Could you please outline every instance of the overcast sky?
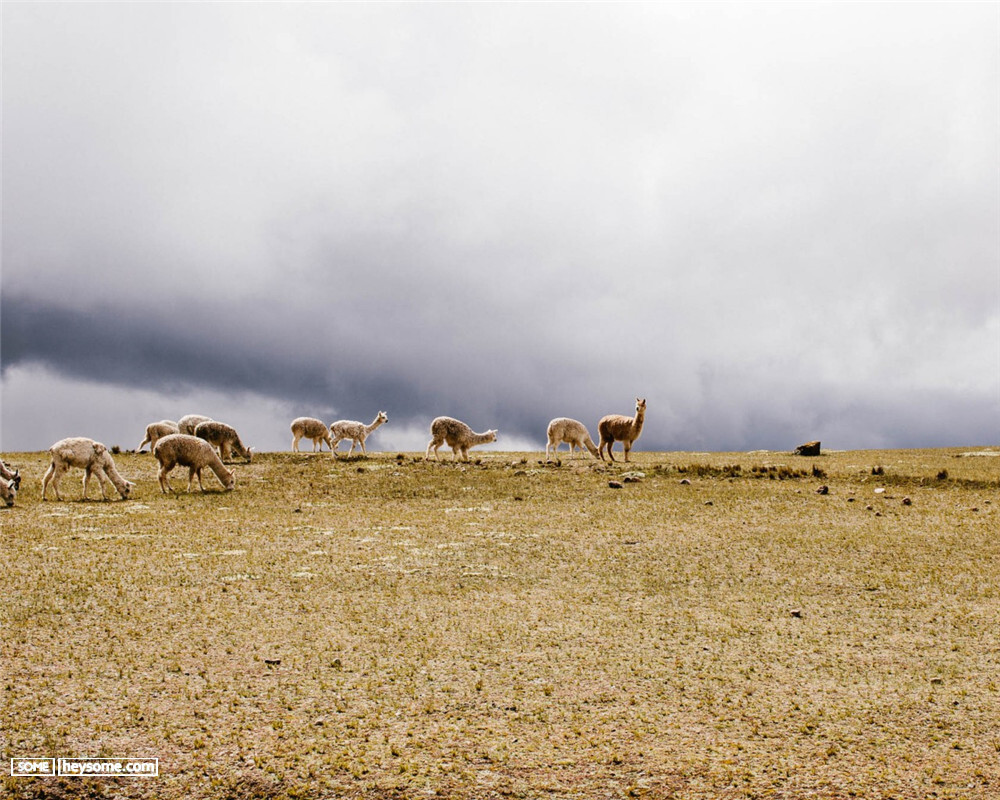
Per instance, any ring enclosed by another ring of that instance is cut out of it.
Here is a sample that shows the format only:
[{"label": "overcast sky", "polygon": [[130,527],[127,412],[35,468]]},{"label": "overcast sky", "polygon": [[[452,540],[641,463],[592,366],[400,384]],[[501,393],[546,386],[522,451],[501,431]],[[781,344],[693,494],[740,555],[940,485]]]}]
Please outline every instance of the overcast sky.
[{"label": "overcast sky", "polygon": [[829,448],[1000,445],[1000,5],[994,3],[548,4],[2,3],[2,376],[0,448],[37,451],[70,434],[135,448],[147,422],[199,412],[236,425],[247,443],[263,450],[289,450],[294,416],[371,420],[384,409],[390,420],[370,441],[376,450],[423,450],[433,416],[456,415],[478,431],[499,427],[498,449],[544,448],[546,423],[557,415],[582,419],[593,434],[603,413],[632,413],[636,395],[647,398],[647,420],[638,450],[784,450],[816,438]]}]

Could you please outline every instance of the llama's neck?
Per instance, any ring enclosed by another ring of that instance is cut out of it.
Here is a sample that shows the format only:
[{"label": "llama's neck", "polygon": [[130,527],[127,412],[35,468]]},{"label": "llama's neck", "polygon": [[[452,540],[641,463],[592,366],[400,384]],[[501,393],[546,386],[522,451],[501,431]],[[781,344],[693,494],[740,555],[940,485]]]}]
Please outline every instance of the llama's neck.
[{"label": "llama's neck", "polygon": [[493,441],[493,431],[489,431],[484,433],[473,433],[470,439],[471,445],[476,445],[488,443]]},{"label": "llama's neck", "polygon": [[644,420],[645,408],[636,411],[636,413],[632,421],[631,426],[636,438],[639,434],[643,426]]},{"label": "llama's neck", "polygon": [[369,425],[364,427],[366,437],[368,435],[384,423],[385,421],[380,415]]},{"label": "llama's neck", "polygon": [[120,493],[124,493],[126,489],[127,484],[126,480],[117,471],[113,464],[105,467],[105,473],[115,487]]},{"label": "llama's neck", "polygon": [[218,478],[225,483],[230,479],[232,473],[224,465],[220,457],[213,450],[211,459],[209,460],[207,465],[211,468]]}]

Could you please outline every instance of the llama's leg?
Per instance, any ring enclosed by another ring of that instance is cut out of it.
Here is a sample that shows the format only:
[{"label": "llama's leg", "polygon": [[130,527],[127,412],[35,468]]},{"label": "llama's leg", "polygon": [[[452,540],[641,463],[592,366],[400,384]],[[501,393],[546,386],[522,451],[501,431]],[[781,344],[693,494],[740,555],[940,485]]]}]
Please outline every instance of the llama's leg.
[{"label": "llama's leg", "polygon": [[194,477],[197,470],[193,467],[189,467],[189,474],[188,493],[191,493],[193,490]]},{"label": "llama's leg", "polygon": [[299,452],[299,444],[300,436],[294,434],[292,446],[293,452]]},{"label": "llama's leg", "polygon": [[629,461],[629,454],[631,446],[631,442],[628,440],[623,440],[624,457],[624,461],[627,462]]},{"label": "llama's leg", "polygon": [[107,482],[105,474],[103,469],[99,467],[93,469],[93,473],[97,476],[101,489],[102,497],[106,502],[109,499],[107,493],[106,486]]},{"label": "llama's leg", "polygon": [[607,453],[609,458],[612,462],[615,461],[612,450],[614,442],[614,438],[608,439],[607,449]]},{"label": "llama's leg", "polygon": [[356,445],[357,445],[357,439],[352,439],[350,451],[349,450],[348,457],[350,457],[354,453]]},{"label": "llama's leg", "polygon": [[360,441],[361,448],[362,452],[365,456],[367,455],[365,443],[365,438],[361,438]]},{"label": "llama's leg", "polygon": [[203,493],[205,492],[202,481],[202,468],[199,467],[195,472],[197,477],[200,491]]},{"label": "llama's leg", "polygon": [[[49,466],[43,477],[42,486],[42,500],[47,501],[47,491],[49,483],[53,480],[56,470],[54,461]],[[62,499],[59,498],[57,485],[53,481],[57,499]]]},{"label": "llama's leg", "polygon": [[545,460],[549,462],[549,457],[550,449],[552,445],[551,439],[547,441],[545,455]]},{"label": "llama's leg", "polygon": [[172,488],[169,483],[168,476],[169,469],[166,464],[162,464],[158,472],[158,478],[161,489],[161,493],[173,492]]}]

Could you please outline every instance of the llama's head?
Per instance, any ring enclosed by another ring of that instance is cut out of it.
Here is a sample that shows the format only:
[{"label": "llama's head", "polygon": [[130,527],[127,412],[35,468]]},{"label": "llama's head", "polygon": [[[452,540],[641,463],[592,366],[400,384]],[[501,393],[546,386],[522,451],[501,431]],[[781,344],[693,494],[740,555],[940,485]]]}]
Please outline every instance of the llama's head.
[{"label": "llama's head", "polygon": [[377,422],[382,423],[386,423],[388,419],[386,412],[380,410],[377,417]]},{"label": "llama's head", "polygon": [[21,477],[18,469],[15,469],[11,478],[8,484],[15,490],[19,490],[21,481]]},{"label": "llama's head", "polygon": [[9,483],[0,477],[0,496],[7,507],[12,507],[14,504],[17,491],[13,481]]},{"label": "llama's head", "polygon": [[225,484],[225,491],[230,491],[234,490],[235,486],[235,470],[228,471],[228,479]]},{"label": "llama's head", "polygon": [[646,402],[645,398],[640,398],[636,397],[636,413],[638,414],[644,412],[646,408]]},{"label": "llama's head", "polygon": [[489,436],[488,441],[493,442],[497,441],[498,430],[494,429],[488,431],[487,434]]}]

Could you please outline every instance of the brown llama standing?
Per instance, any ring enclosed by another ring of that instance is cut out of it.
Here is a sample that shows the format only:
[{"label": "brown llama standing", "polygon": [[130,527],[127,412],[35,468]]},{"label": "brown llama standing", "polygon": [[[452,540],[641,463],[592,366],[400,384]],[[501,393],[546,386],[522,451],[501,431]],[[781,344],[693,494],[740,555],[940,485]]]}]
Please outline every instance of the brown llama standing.
[{"label": "brown llama standing", "polygon": [[634,417],[627,417],[623,415],[607,415],[599,421],[598,428],[600,439],[598,450],[600,457],[604,461],[604,448],[607,447],[607,454],[611,461],[615,460],[612,453],[612,445],[616,440],[623,442],[624,454],[624,460],[628,462],[629,454],[632,444],[639,436],[642,429],[646,407],[646,399],[636,398],[636,411]]}]

